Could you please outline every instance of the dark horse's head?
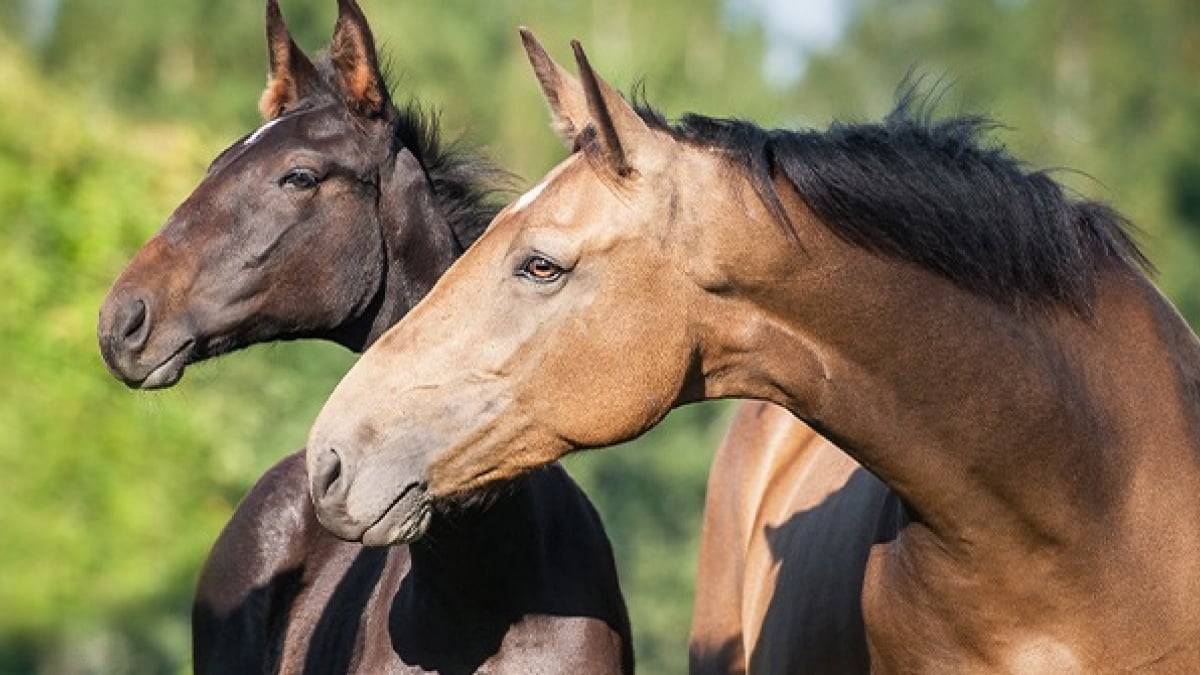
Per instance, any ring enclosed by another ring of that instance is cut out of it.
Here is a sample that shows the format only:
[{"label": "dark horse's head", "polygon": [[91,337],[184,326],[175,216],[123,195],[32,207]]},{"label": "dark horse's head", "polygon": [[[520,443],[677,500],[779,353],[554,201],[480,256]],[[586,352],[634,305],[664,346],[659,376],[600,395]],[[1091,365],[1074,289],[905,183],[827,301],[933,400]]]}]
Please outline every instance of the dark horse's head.
[{"label": "dark horse's head", "polygon": [[339,15],[328,52],[313,63],[292,41],[276,0],[268,0],[266,29],[271,73],[259,106],[267,123],[216,157],[202,182],[135,257],[115,282],[100,311],[98,333],[101,352],[110,371],[130,387],[149,389],[174,385],[188,364],[261,341],[307,337],[327,338],[359,351],[413,306],[490,218],[486,189],[477,186],[498,174],[490,166],[438,148],[436,127],[414,104],[401,111],[391,101],[366,19],[354,0],[339,0]]}]

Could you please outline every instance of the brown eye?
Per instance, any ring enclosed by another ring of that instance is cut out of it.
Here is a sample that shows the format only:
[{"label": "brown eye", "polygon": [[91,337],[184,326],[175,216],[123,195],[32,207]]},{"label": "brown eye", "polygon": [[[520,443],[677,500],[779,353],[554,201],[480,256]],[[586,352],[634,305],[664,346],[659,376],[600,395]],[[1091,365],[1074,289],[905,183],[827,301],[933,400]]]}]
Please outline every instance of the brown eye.
[{"label": "brown eye", "polygon": [[541,283],[550,283],[560,279],[564,272],[564,269],[552,261],[542,256],[531,256],[521,268],[520,273],[527,278],[533,281]]}]

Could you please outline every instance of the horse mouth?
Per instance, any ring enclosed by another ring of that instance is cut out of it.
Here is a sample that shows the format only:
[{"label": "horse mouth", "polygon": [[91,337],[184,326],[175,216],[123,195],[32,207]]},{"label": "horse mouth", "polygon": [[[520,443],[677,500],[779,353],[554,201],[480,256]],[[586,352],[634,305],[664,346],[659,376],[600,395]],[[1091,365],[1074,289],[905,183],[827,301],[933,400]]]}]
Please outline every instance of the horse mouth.
[{"label": "horse mouth", "polygon": [[161,363],[150,372],[142,381],[133,384],[137,389],[150,390],[166,388],[174,385],[181,379],[185,368],[189,361],[195,344],[194,340],[190,339],[185,342]]},{"label": "horse mouth", "polygon": [[385,546],[411,543],[423,536],[428,529],[432,515],[432,509],[423,485],[415,483],[405,488],[377,520],[362,533],[360,541],[365,546]]}]

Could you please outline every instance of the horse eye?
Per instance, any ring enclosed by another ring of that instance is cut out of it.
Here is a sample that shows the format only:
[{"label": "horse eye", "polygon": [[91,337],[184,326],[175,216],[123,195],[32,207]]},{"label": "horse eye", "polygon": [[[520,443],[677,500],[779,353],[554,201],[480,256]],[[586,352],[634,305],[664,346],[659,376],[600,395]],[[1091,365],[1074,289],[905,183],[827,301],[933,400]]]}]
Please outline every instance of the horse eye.
[{"label": "horse eye", "polygon": [[280,186],[301,190],[308,190],[316,187],[319,183],[319,179],[315,173],[309,169],[297,168],[289,171],[280,181]]},{"label": "horse eye", "polygon": [[541,283],[550,283],[556,281],[564,274],[565,270],[554,262],[542,256],[532,256],[525,262],[520,271],[523,276],[533,281]]}]

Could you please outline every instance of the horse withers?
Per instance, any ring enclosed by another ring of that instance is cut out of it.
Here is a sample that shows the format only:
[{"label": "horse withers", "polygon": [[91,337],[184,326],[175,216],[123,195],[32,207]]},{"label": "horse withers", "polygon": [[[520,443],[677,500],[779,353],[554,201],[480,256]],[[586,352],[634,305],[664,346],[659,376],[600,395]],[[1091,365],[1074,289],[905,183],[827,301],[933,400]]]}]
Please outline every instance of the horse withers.
[{"label": "horse withers", "polygon": [[[327,339],[360,351],[411,309],[496,212],[488,197],[507,176],[473,153],[442,147],[435,122],[414,105],[397,109],[380,74],[371,30],[355,2],[342,0],[330,51],[314,63],[292,41],[275,0],[267,1],[270,78],[260,104],[267,123],[217,156],[203,181],[120,275],[100,311],[101,350],[112,373],[132,387],[157,388],[177,383],[188,364],[259,342],[300,338]],[[198,585],[193,613],[194,664],[197,673],[266,672],[545,672],[629,673],[633,667],[630,627],[608,540],[596,511],[560,466],[535,471],[483,497],[428,514],[429,538],[409,546],[374,548],[336,538],[319,525],[310,500],[302,453],[295,453],[266,473],[240,504],[209,555]]]},{"label": "horse withers", "polygon": [[[424,514],[441,503],[581,449],[609,445],[641,434],[676,406],[703,398],[742,397],[777,403],[838,446],[888,488],[888,498],[840,501],[839,481],[814,464],[813,482],[828,496],[765,535],[783,579],[813,594],[857,585],[872,672],[1200,672],[1200,465],[1200,341],[1147,277],[1147,264],[1120,215],[1102,204],[1069,197],[1055,181],[981,140],[987,120],[969,117],[929,120],[907,98],[880,124],[836,124],[824,131],[765,130],[751,123],[690,115],[673,125],[648,109],[636,110],[594,73],[577,43],[578,80],[560,68],[527,33],[526,46],[560,131],[575,151],[526,198],[504,211],[417,308],[369,349],[338,386],[312,427],[306,456],[317,510],[334,530],[350,537],[381,522],[402,540],[422,533]],[[754,671],[805,670],[804,654],[821,655],[815,603],[770,605],[749,662]],[[865,542],[825,549],[847,531]],[[386,480],[371,479],[380,466],[393,467]],[[843,465],[846,483],[860,475]],[[799,661],[770,662],[788,652]]]}]

